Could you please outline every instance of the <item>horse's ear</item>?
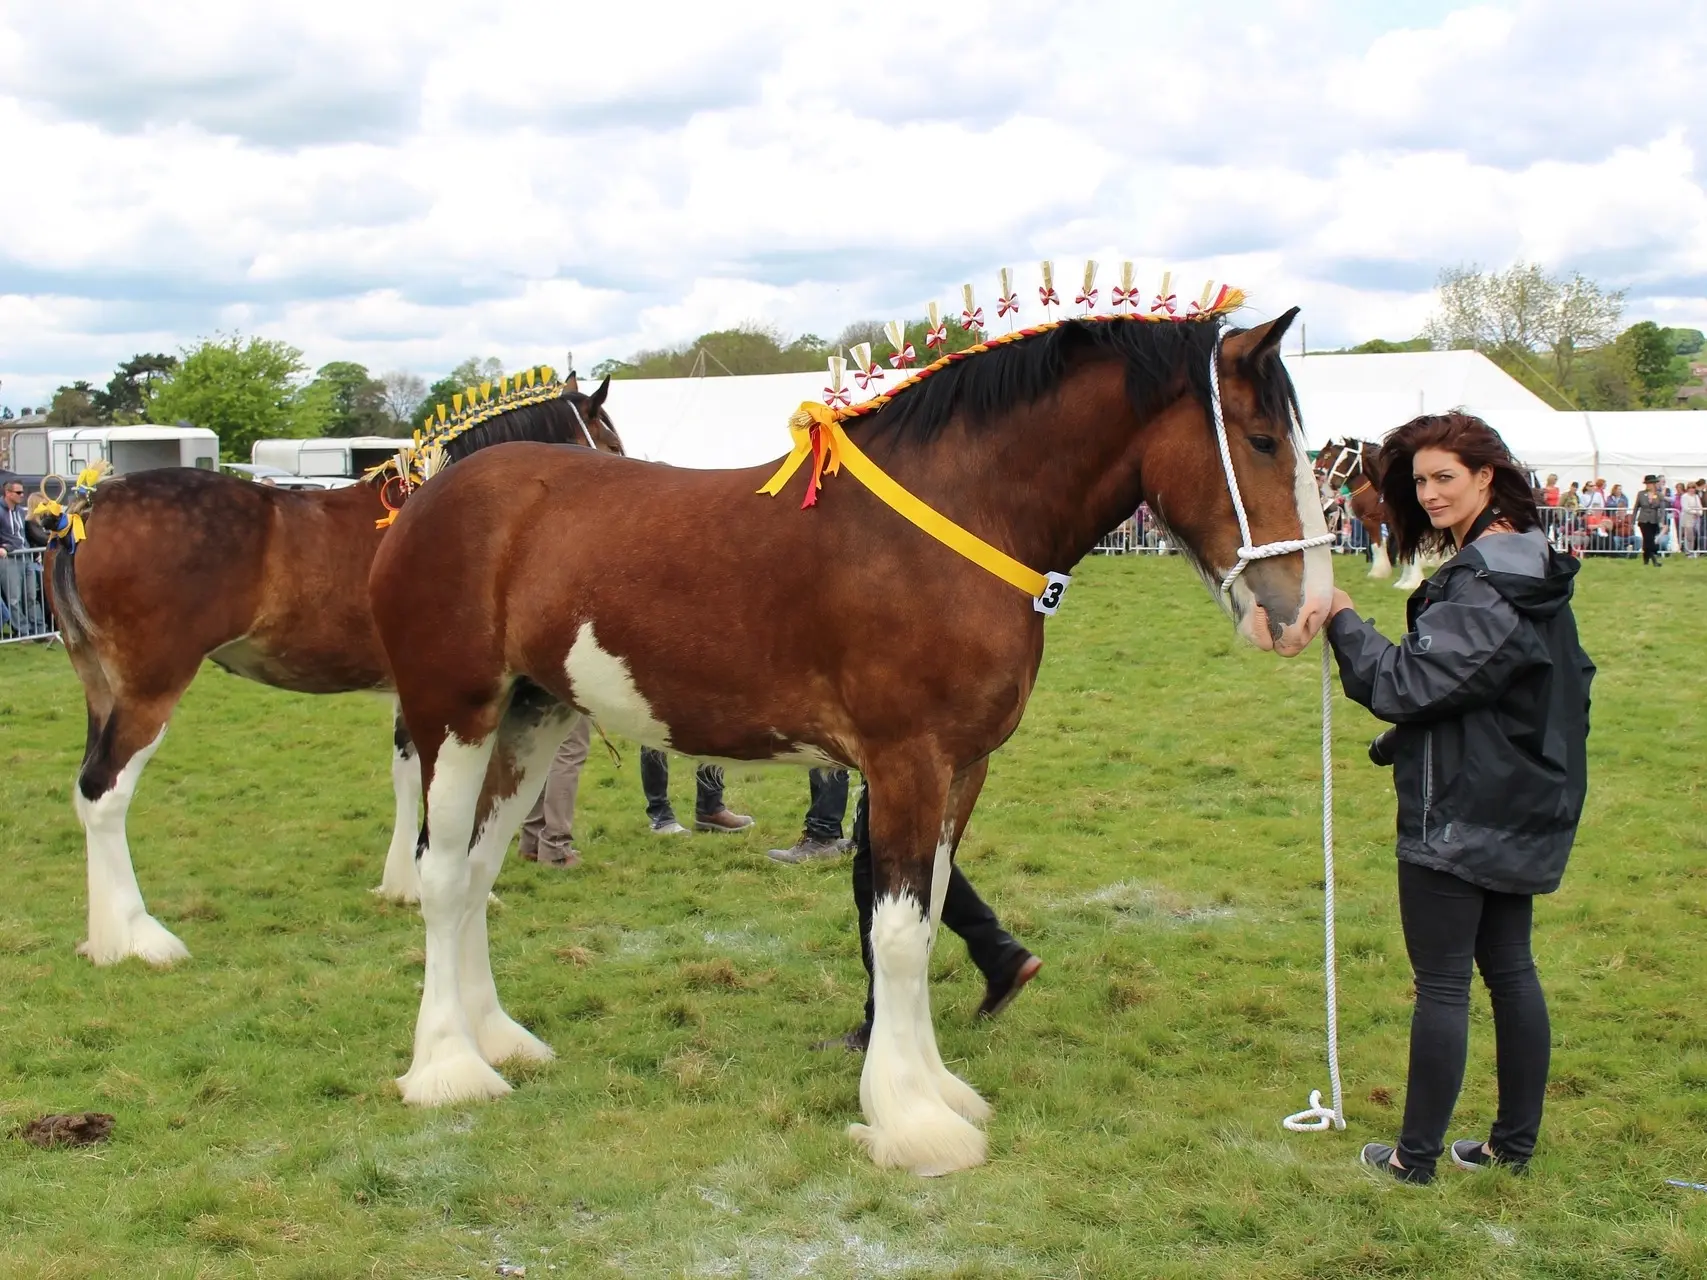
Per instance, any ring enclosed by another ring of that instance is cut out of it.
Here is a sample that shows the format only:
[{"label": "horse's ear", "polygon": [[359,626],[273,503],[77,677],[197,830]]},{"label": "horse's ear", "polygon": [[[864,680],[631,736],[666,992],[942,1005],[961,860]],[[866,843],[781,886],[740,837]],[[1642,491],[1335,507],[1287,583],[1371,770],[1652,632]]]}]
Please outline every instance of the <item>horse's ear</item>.
[{"label": "horse's ear", "polygon": [[596,411],[600,409],[608,392],[611,378],[607,375],[589,398],[590,407]]},{"label": "horse's ear", "polygon": [[1251,329],[1228,336],[1223,348],[1228,359],[1252,370],[1278,354],[1281,341],[1294,318],[1298,315],[1300,308],[1295,306],[1275,319]]},{"label": "horse's ear", "polygon": [[572,371],[565,380],[565,387],[568,392],[576,394],[579,390],[578,376]]}]

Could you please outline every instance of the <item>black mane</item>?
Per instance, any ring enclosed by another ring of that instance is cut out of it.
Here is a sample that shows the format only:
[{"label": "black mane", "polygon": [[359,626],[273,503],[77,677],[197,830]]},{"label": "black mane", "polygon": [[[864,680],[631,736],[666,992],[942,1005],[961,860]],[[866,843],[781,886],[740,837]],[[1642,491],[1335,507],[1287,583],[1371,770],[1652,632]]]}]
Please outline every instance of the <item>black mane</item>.
[{"label": "black mane", "polygon": [[[1217,327],[1211,322],[1088,321],[1072,319],[1043,334],[991,347],[988,351],[954,363],[901,393],[890,403],[862,419],[876,435],[891,434],[896,441],[930,442],[958,413],[970,427],[982,427],[1051,394],[1074,367],[1085,360],[1113,355],[1126,365],[1128,397],[1139,415],[1150,413],[1179,388],[1181,378],[1208,414],[1209,402],[1209,361]],[[1272,421],[1289,425],[1298,415],[1296,394],[1282,362],[1276,357],[1259,369],[1240,371],[1254,382],[1261,412]]]},{"label": "black mane", "polygon": [[589,440],[581,425],[592,431],[603,409],[593,410],[588,403],[589,397],[564,385],[557,395],[500,412],[460,433],[443,446],[447,463],[454,463],[489,445],[514,442],[538,442],[586,446]]}]

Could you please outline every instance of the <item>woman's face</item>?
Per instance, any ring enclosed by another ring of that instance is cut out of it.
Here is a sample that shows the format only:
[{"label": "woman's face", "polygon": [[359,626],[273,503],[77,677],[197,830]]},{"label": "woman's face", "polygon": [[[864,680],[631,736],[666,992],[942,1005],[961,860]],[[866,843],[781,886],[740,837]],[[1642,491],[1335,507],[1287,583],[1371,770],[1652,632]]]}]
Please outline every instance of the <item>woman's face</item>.
[{"label": "woman's face", "polygon": [[1417,499],[1436,529],[1449,528],[1474,520],[1487,504],[1493,475],[1492,466],[1473,471],[1451,451],[1436,449],[1421,449],[1413,456],[1413,476]]}]

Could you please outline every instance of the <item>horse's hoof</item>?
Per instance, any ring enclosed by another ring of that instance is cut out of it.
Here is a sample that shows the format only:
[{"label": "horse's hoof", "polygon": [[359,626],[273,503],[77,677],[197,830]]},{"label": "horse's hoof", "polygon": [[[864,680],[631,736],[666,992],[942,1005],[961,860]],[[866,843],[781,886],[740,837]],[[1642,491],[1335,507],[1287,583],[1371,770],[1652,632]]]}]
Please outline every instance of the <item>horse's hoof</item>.
[{"label": "horse's hoof", "polygon": [[500,1011],[489,1016],[475,1037],[481,1055],[490,1065],[513,1060],[544,1062],[553,1061],[556,1055],[550,1046]]},{"label": "horse's hoof", "polygon": [[860,1144],[878,1167],[901,1168],[921,1177],[936,1177],[972,1168],[985,1162],[988,1142],[983,1132],[945,1106],[932,1107],[913,1107],[904,1116],[882,1127],[859,1124],[849,1125],[847,1135]]},{"label": "horse's hoof", "polygon": [[472,1052],[461,1052],[416,1066],[396,1081],[404,1102],[410,1105],[432,1107],[462,1102],[501,1098],[511,1092],[511,1086],[481,1058]]},{"label": "horse's hoof", "polygon": [[98,966],[109,966],[134,957],[154,967],[165,968],[190,957],[187,946],[151,916],[145,914],[127,921],[122,925],[99,931],[91,931],[91,937],[78,945],[77,952]]}]

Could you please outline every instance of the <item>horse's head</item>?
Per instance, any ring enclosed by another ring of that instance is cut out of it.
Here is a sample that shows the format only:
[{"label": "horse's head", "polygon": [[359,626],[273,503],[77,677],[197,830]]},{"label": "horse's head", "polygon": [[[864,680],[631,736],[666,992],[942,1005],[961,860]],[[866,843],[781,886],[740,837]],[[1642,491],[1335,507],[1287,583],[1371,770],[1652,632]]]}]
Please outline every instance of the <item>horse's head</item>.
[{"label": "horse's head", "polygon": [[578,383],[572,380],[563,400],[577,419],[577,427],[583,428],[583,438],[574,442],[588,444],[598,451],[621,455],[626,454],[621,439],[604,407],[610,384],[608,375],[591,394],[583,394],[578,389]]},{"label": "horse's head", "polygon": [[[1281,339],[1297,309],[1250,330],[1228,332],[1219,347],[1216,367],[1227,454],[1224,464],[1213,420],[1199,397],[1186,396],[1156,423],[1161,435],[1144,461],[1143,486],[1149,499],[1235,621],[1239,632],[1260,648],[1291,657],[1305,648],[1325,620],[1333,592],[1332,560],[1326,546],[1250,559],[1240,570],[1241,549],[1306,540],[1327,532],[1305,443],[1296,423],[1295,394],[1278,352]],[[1248,522],[1249,543],[1245,541],[1227,476],[1230,465]],[[1208,377],[1206,352],[1202,374],[1193,369],[1192,382],[1199,385]],[[1221,584],[1236,573],[1228,590]]]}]

